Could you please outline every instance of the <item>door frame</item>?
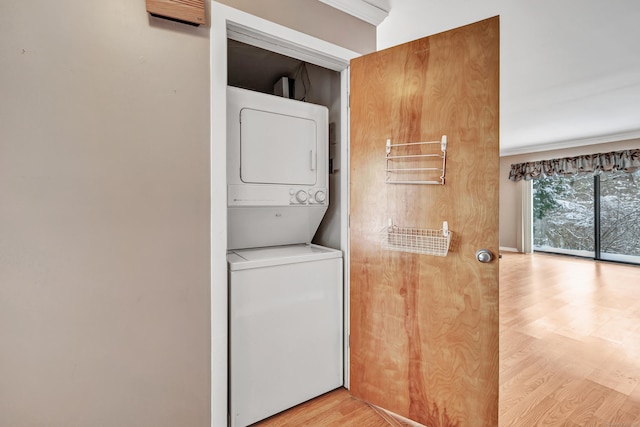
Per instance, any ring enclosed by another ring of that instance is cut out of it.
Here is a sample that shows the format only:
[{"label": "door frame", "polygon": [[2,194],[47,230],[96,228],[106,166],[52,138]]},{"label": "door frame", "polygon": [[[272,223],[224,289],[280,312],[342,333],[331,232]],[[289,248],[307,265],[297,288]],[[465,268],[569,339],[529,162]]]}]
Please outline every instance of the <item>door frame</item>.
[{"label": "door frame", "polygon": [[210,257],[211,352],[211,426],[227,426],[228,388],[228,299],[226,253],[227,249],[226,166],[226,97],[227,75],[227,39],[230,38],[340,72],[341,86],[341,161],[340,168],[342,175],[340,187],[341,201],[340,222],[341,240],[340,245],[344,258],[344,357],[345,387],[349,387],[349,350],[348,346],[349,316],[349,240],[348,225],[349,203],[349,124],[348,102],[349,61],[361,54],[355,52],[216,2],[211,1],[210,54],[210,111],[211,115],[210,166],[210,213],[211,219],[210,228],[211,238]]}]

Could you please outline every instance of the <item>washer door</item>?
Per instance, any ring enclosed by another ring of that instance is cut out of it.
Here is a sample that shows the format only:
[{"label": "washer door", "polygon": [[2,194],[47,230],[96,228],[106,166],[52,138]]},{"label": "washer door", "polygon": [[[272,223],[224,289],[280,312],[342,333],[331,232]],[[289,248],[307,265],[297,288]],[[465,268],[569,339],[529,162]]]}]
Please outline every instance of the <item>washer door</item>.
[{"label": "washer door", "polygon": [[[342,354],[342,258],[332,258],[230,271],[230,403],[231,427],[245,427],[343,385]],[[270,263],[277,261],[269,258],[269,250],[257,252],[251,264],[259,264],[261,259]]]},{"label": "washer door", "polygon": [[317,180],[317,125],[315,121],[309,119],[258,110],[247,108],[243,108],[240,112],[240,177],[244,183],[267,184],[315,185]]}]

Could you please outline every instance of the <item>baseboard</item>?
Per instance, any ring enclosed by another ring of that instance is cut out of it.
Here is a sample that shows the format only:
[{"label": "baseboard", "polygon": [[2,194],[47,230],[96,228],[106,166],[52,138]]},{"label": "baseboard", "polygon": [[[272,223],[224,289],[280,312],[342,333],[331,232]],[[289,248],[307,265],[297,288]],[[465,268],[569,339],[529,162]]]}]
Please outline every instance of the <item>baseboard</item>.
[{"label": "baseboard", "polygon": [[519,250],[515,248],[507,247],[500,246],[499,249],[500,251],[505,252],[511,252],[520,253],[520,251]]}]

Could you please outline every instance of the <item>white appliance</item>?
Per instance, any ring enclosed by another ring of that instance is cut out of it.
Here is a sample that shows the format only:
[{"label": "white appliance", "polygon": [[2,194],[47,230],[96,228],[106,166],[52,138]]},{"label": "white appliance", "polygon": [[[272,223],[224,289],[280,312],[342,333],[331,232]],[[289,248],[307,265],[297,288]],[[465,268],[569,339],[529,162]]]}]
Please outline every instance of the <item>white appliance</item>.
[{"label": "white appliance", "polygon": [[227,169],[228,249],[246,248],[304,243],[310,243],[328,207],[328,111],[326,107],[228,86],[227,91]]},{"label": "white appliance", "polygon": [[231,427],[244,427],[341,386],[343,382],[342,351],[342,256],[340,251],[313,245],[290,245],[277,247],[237,250],[228,253],[230,309],[230,411]]}]

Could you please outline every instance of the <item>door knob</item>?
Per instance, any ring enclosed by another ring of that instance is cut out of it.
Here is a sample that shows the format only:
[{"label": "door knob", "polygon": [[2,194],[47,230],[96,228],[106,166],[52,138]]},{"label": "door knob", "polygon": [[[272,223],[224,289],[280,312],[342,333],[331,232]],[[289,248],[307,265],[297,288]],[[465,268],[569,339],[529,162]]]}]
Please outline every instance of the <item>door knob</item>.
[{"label": "door knob", "polygon": [[489,250],[485,249],[479,249],[476,253],[476,257],[479,262],[484,263],[488,263],[492,261],[493,257],[492,253]]}]

